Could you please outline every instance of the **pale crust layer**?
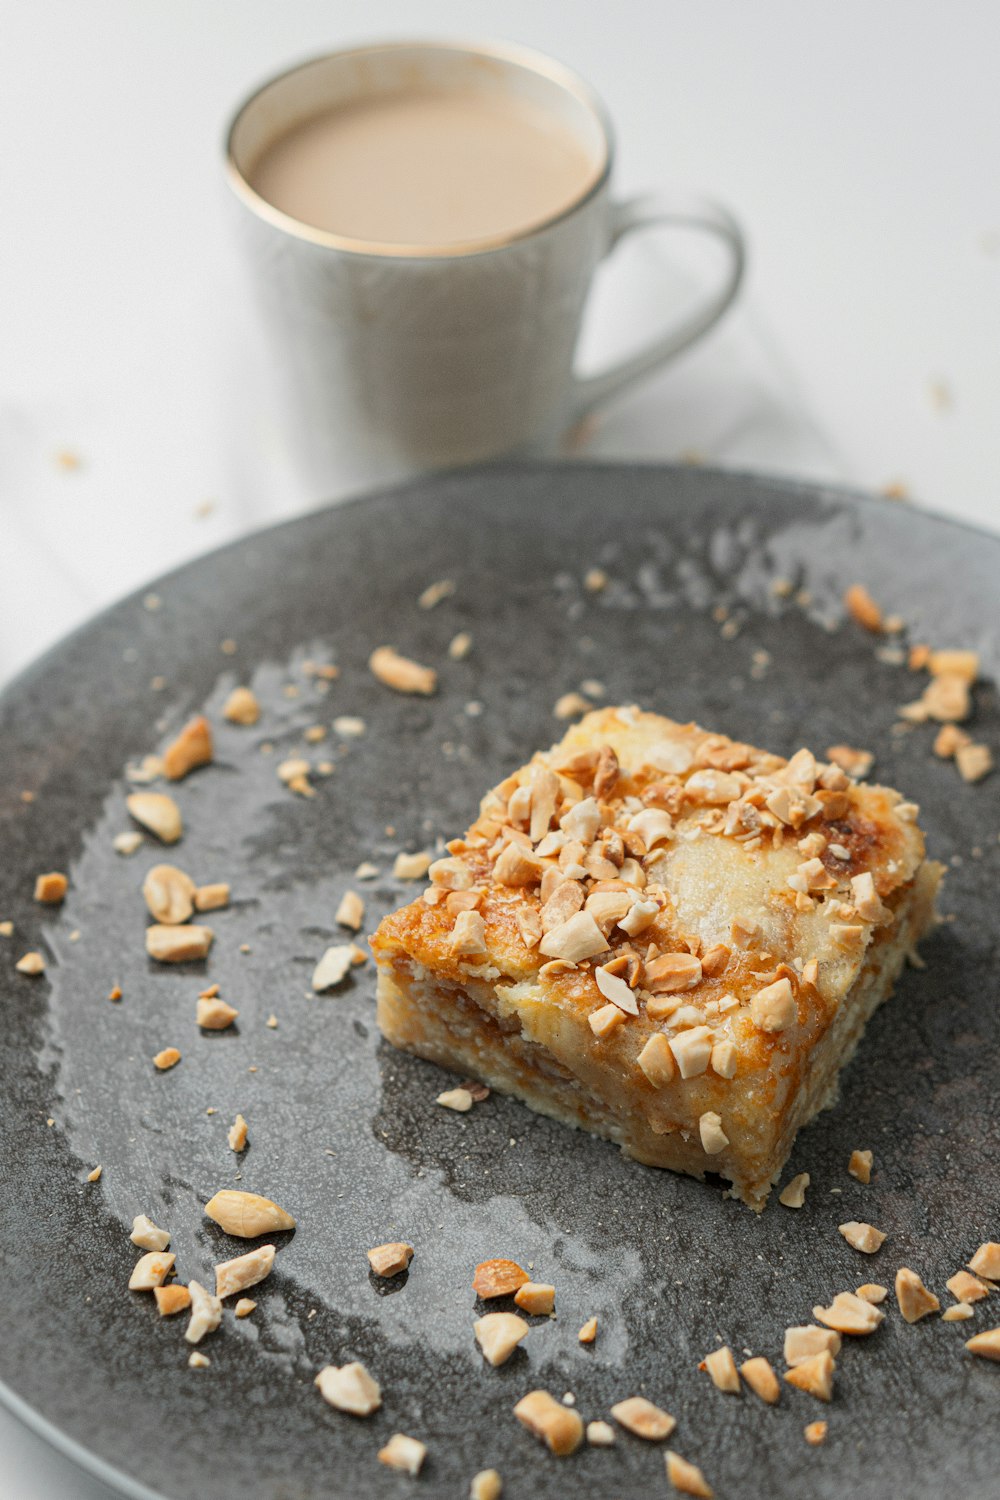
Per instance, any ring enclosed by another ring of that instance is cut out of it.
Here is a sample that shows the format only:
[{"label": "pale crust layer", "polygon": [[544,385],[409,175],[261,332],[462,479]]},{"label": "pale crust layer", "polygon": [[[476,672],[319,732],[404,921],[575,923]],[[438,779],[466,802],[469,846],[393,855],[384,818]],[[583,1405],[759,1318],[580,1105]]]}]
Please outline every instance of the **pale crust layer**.
[{"label": "pale crust layer", "polygon": [[[453,843],[425,895],[384,920],[372,942],[380,968],[378,1021],[390,1042],[515,1094],[540,1112],[613,1139],[639,1160],[696,1175],[717,1171],[754,1207],[762,1206],[802,1124],[827,1102],[870,1014],[889,993],[908,952],[932,920],[938,867],[925,863],[915,810],[890,789],[852,785],[836,767],[822,767],[803,751],[790,762],[636,709],[610,709],[590,714],[558,744],[489,793],[469,834]],[[579,903],[574,921],[593,913],[603,950],[568,962],[551,956],[576,930],[551,926]],[[646,1068],[651,1037],[667,1060]],[[538,942],[539,917],[550,928]]]}]

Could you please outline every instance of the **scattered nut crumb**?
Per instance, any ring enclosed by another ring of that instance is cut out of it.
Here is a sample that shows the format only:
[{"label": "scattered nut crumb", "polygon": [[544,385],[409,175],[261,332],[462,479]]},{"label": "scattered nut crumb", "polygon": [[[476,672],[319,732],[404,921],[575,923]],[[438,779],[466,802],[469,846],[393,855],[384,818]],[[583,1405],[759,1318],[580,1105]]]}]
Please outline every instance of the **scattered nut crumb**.
[{"label": "scattered nut crumb", "polygon": [[970,736],[960,729],[954,723],[944,723],[934,739],[932,748],[935,755],[943,759],[953,758],[958,750],[970,744]]},{"label": "scattered nut crumb", "polygon": [[34,891],[34,899],[38,902],[44,904],[60,904],[65,898],[68,888],[68,881],[66,876],[59,872],[50,872],[45,874],[40,874],[36,879]]},{"label": "scattered nut crumb", "polygon": [[824,1350],[835,1356],[841,1348],[841,1337],[837,1332],[814,1325],[801,1325],[786,1328],[784,1339],[784,1360],[790,1366],[794,1366]]},{"label": "scattered nut crumb", "polygon": [[230,901],[230,886],[228,882],[218,882],[198,887],[194,894],[194,906],[199,913],[223,908],[228,906]]},{"label": "scattered nut crumb", "polygon": [[739,1373],[757,1396],[768,1404],[776,1404],[780,1398],[780,1384],[772,1367],[766,1358],[759,1356],[744,1361],[739,1368]]},{"label": "scattered nut crumb", "polygon": [[135,830],[129,830],[116,835],[112,841],[113,847],[117,853],[125,857],[133,855],[143,843],[142,834]]},{"label": "scattered nut crumb", "polygon": [[384,646],[376,649],[369,658],[369,667],[374,676],[385,685],[399,692],[423,695],[433,695],[437,688],[437,675],[435,671],[399,654],[393,647]]},{"label": "scattered nut crumb", "polygon": [[417,1477],[427,1453],[426,1445],[418,1440],[400,1433],[394,1433],[386,1445],[379,1450],[377,1456],[380,1462],[391,1468],[408,1474],[412,1477]]},{"label": "scattered nut crumb", "polygon": [[878,1307],[851,1293],[844,1292],[836,1294],[829,1308],[818,1306],[813,1307],[813,1314],[818,1320],[839,1333],[862,1336],[872,1333],[884,1320],[885,1315]]},{"label": "scattered nut crumb", "polygon": [[866,1185],[870,1183],[873,1163],[873,1153],[869,1150],[854,1150],[851,1154],[848,1165],[847,1172],[860,1182]]},{"label": "scattered nut crumb", "polygon": [[358,865],[355,871],[355,878],[359,880],[372,880],[378,877],[380,871],[379,867],[370,862],[366,861]]},{"label": "scattered nut crumb", "polygon": [[666,1472],[668,1479],[676,1491],[697,1497],[701,1500],[713,1500],[714,1492],[698,1466],[684,1459],[674,1451],[668,1451],[665,1456]]},{"label": "scattered nut crumb", "polygon": [[804,1429],[804,1436],[807,1443],[811,1446],[819,1446],[826,1441],[828,1430],[828,1423],[824,1421],[816,1421],[806,1425]]},{"label": "scattered nut crumb", "polygon": [[320,743],[326,738],[327,734],[326,726],[321,724],[315,724],[308,727],[304,730],[303,737],[307,743]]},{"label": "scattered nut crumb", "polygon": [[242,1255],[215,1265],[216,1287],[216,1296],[221,1299],[245,1290],[267,1278],[273,1267],[276,1251],[274,1245],[264,1244]]},{"label": "scattered nut crumb", "polygon": [[974,1310],[969,1304],[962,1302],[957,1302],[946,1309],[942,1314],[942,1320],[947,1322],[968,1320],[974,1317]]},{"label": "scattered nut crumb", "polygon": [[554,1311],[555,1293],[554,1285],[528,1281],[518,1288],[514,1296],[515,1304],[530,1315],[541,1316],[551,1315]]},{"label": "scattered nut crumb", "polygon": [[271,1029],[277,1029],[279,1024],[277,1016],[272,1013],[267,1019],[265,1023],[266,1026]]},{"label": "scattered nut crumb", "polygon": [[872,1254],[878,1251],[886,1239],[886,1235],[868,1223],[856,1221],[848,1221],[838,1226],[839,1232],[850,1245],[857,1250],[867,1254]]},{"label": "scattered nut crumb", "polygon": [[474,1101],[471,1093],[464,1086],[445,1091],[437,1096],[435,1102],[439,1105],[451,1110],[464,1113],[472,1109]]},{"label": "scattered nut crumb", "polygon": [[381,1407],[381,1390],[379,1384],[360,1362],[351,1362],[341,1367],[327,1366],[319,1371],[314,1382],[325,1400],[336,1409],[361,1417],[368,1416]]},{"label": "scattered nut crumb", "polygon": [[247,1298],[240,1298],[235,1305],[234,1312],[236,1317],[241,1319],[250,1315],[257,1308],[257,1301]]},{"label": "scattered nut crumb", "polygon": [[807,1171],[796,1175],[786,1186],[779,1195],[779,1203],[788,1208],[795,1209],[800,1209],[804,1206],[806,1191],[811,1181],[810,1175]]},{"label": "scattered nut crumb", "polygon": [[223,717],[228,721],[248,727],[258,723],[261,712],[259,701],[250,688],[240,686],[233,689],[228,696],[222,709]]},{"label": "scattered nut crumb", "polygon": [[676,1426],[676,1420],[645,1397],[635,1396],[611,1405],[611,1413],[618,1423],[636,1435],[650,1441],[660,1441],[670,1436]]},{"label": "scattered nut crumb", "polygon": [[947,1289],[957,1301],[965,1303],[973,1303],[983,1299],[989,1294],[989,1289],[979,1278],[964,1271],[959,1271],[946,1282]]},{"label": "scattered nut crumb", "polygon": [[610,1424],[602,1420],[595,1420],[586,1425],[586,1438],[589,1445],[599,1447],[609,1447],[614,1445],[616,1441],[616,1433]]},{"label": "scattered nut crumb", "polygon": [[529,1275],[521,1266],[509,1259],[491,1259],[476,1265],[472,1286],[478,1297],[487,1300],[512,1294],[531,1279]]},{"label": "scattered nut crumb", "polygon": [[364,918],[365,902],[355,891],[349,890],[343,894],[335,916],[335,921],[340,925],[348,927],[356,932],[361,928]]},{"label": "scattered nut crumb", "polygon": [[169,1070],[181,1061],[181,1052],[175,1047],[167,1047],[154,1056],[152,1060],[155,1067],[161,1071]]},{"label": "scattered nut crumb", "polygon": [[477,1319],[473,1325],[476,1339],[486,1360],[491,1366],[498,1367],[508,1360],[517,1346],[530,1330],[530,1325],[518,1315],[506,1312],[495,1312],[486,1314]]},{"label": "scattered nut crumb", "polygon": [[826,759],[842,769],[855,780],[862,780],[869,774],[874,763],[874,753],[841,744],[829,747],[826,751]]},{"label": "scattered nut crumb", "polygon": [[580,1329],[578,1335],[579,1342],[585,1344],[591,1344],[596,1340],[598,1329],[598,1318],[595,1316],[591,1316]]},{"label": "scattered nut crumb", "polygon": [[45,971],[45,961],[42,955],[36,951],[29,951],[16,962],[15,967],[18,972],[30,976],[39,976]]},{"label": "scattered nut crumb", "polygon": [[608,576],[604,569],[597,567],[592,567],[585,572],[583,583],[586,591],[592,593],[599,593],[607,587],[609,581]]},{"label": "scattered nut crumb", "polygon": [[951,676],[958,677],[971,687],[978,679],[980,667],[980,657],[976,651],[947,649],[930,651],[926,664],[931,677]]},{"label": "scattered nut crumb", "polygon": [[453,660],[459,661],[464,659],[468,656],[473,644],[472,636],[469,632],[463,631],[455,634],[448,647],[448,655]]},{"label": "scattered nut crumb", "polygon": [[212,761],[214,752],[211,728],[204,716],[197,716],[186,724],[177,737],[163,752],[163,772],[167,779],[173,781],[182,779],[192,771]]},{"label": "scattered nut crumb", "polygon": [[210,1367],[211,1361],[209,1357],[197,1350],[193,1350],[189,1356],[187,1363],[190,1368],[200,1369]]},{"label": "scattered nut crumb", "polygon": [[377,1276],[385,1278],[400,1274],[408,1268],[414,1253],[414,1246],[404,1242],[389,1242],[375,1247],[366,1253],[372,1272]]},{"label": "scattered nut crumb", "polygon": [[908,1268],[902,1267],[897,1272],[895,1280],[895,1294],[904,1320],[908,1323],[914,1323],[930,1313],[940,1310],[940,1303],[937,1297],[927,1289],[918,1275]]},{"label": "scattered nut crumb", "polygon": [[314,991],[320,993],[341,983],[351,968],[353,960],[352,945],[334,945],[327,949],[314,970],[311,983]]},{"label": "scattered nut crumb", "polygon": [[448,579],[435,582],[426,587],[418,598],[419,607],[425,610],[433,609],[437,604],[455,593],[455,585],[453,581]]},{"label": "scattered nut crumb", "polygon": [[861,1299],[874,1305],[880,1305],[888,1295],[888,1288],[876,1283],[864,1283],[856,1289],[855,1295]]},{"label": "scattered nut crumb", "polygon": [[296,1220],[272,1201],[256,1194],[225,1188],[216,1193],[205,1206],[204,1213],[229,1234],[241,1238],[252,1238],[269,1233],[290,1230],[296,1227]]},{"label": "scattered nut crumb", "polygon": [[971,784],[980,781],[992,771],[994,763],[990,749],[985,744],[968,744],[958,748],[955,754],[955,761],[960,775],[964,781]]},{"label": "scattered nut crumb", "polygon": [[184,1336],[189,1343],[196,1344],[208,1333],[218,1328],[222,1315],[222,1305],[220,1297],[210,1294],[197,1280],[191,1280],[188,1285],[191,1301],[191,1317]]},{"label": "scattered nut crumb", "polygon": [[366,723],[363,718],[347,715],[338,717],[333,720],[333,728],[336,734],[343,738],[360,738],[366,733]]},{"label": "scattered nut crumb", "polygon": [[828,1401],[832,1398],[833,1380],[835,1365],[832,1355],[827,1350],[801,1361],[785,1373],[784,1380],[821,1400]]},{"label": "scattered nut crumb", "polygon": [[138,1215],[134,1217],[130,1239],[136,1245],[147,1250],[158,1251],[165,1250],[169,1243],[171,1236],[168,1232],[157,1227],[147,1215]]},{"label": "scattered nut crumb", "polygon": [[160,793],[139,792],[130,794],[125,801],[129,813],[136,821],[164,843],[171,844],[179,841],[183,830],[182,818],[176,803],[170,796]]},{"label": "scattered nut crumb", "polygon": [[9,937],[13,935],[14,929],[14,922],[8,919],[0,922],[0,936]]},{"label": "scattered nut crumb", "polygon": [[146,929],[146,953],[158,963],[175,963],[205,960],[207,956],[214,937],[213,929],[198,925],[174,926],[155,924]]},{"label": "scattered nut crumb", "polygon": [[844,607],[853,620],[871,633],[880,634],[884,625],[882,611],[862,584],[856,583],[845,592],[843,599]]},{"label": "scattered nut crumb", "polygon": [[179,1283],[158,1286],[153,1289],[158,1313],[162,1317],[172,1316],[187,1309],[191,1303],[191,1297],[187,1287]]},{"label": "scattered nut crumb", "polygon": [[233,1124],[226,1135],[230,1149],[237,1153],[242,1153],[246,1148],[248,1141],[248,1124],[242,1113],[237,1113]]},{"label": "scattered nut crumb", "polygon": [[103,1169],[101,1165],[97,1165],[87,1174],[86,1181],[90,1183],[95,1183],[100,1180]]},{"label": "scattered nut crumb", "polygon": [[524,1396],[514,1408],[514,1414],[527,1429],[544,1442],[551,1452],[557,1456],[567,1456],[577,1450],[583,1438],[583,1422],[578,1412],[561,1404],[547,1391],[535,1390]]}]

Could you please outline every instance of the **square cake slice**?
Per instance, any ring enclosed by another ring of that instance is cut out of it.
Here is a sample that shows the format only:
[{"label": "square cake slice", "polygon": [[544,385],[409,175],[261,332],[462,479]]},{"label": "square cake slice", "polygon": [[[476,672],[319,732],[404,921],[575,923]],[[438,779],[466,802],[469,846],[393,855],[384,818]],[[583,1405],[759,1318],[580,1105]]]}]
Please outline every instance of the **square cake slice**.
[{"label": "square cake slice", "polygon": [[378,1024],[392,1044],[516,1096],[541,1113],[608,1138],[632,1158],[699,1177],[718,1172],[746,1204],[762,1208],[801,1126],[834,1098],[838,1075],[932,917],[940,867],[925,860],[917,807],[885,787],[856,784],[804,748],[788,759],[632,707],[594,711],[485,796],[476,823],[429,868],[431,883],[421,897],[384,919],[372,941],[378,963]]}]

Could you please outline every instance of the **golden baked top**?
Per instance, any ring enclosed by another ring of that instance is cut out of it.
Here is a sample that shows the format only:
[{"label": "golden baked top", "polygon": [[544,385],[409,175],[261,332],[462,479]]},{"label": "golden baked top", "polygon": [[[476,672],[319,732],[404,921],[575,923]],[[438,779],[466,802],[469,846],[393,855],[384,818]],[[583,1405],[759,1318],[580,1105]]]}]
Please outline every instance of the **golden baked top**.
[{"label": "golden baked top", "polygon": [[[456,985],[486,979],[511,1001],[523,1024],[528,1008],[542,1031],[569,1013],[587,1019],[596,1044],[620,1055],[625,1067],[677,1069],[683,1079],[711,1072],[716,1081],[770,1067],[775,1053],[800,1055],[824,1032],[862,970],[879,930],[889,927],[924,857],[916,807],[888,788],[855,784],[838,765],[819,763],[807,749],[788,759],[633,708],[611,708],[588,713],[552,750],[541,753],[486,795],[471,830],[430,867],[431,885],[419,899],[384,920],[372,943],[381,962],[400,954]],[[643,1053],[654,1033],[665,1038]]]}]

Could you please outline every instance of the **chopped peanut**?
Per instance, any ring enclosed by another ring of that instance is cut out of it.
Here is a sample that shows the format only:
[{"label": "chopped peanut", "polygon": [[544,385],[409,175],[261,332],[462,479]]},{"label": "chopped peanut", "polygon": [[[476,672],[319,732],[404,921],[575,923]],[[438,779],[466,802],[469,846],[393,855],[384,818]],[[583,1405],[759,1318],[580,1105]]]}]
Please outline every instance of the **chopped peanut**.
[{"label": "chopped peanut", "polygon": [[215,1266],[216,1284],[216,1294],[220,1299],[243,1291],[265,1279],[271,1272],[275,1257],[275,1245],[266,1244]]},{"label": "chopped peanut", "polygon": [[918,1275],[910,1269],[903,1267],[897,1271],[895,1282],[895,1294],[904,1320],[908,1323],[913,1323],[933,1312],[938,1311],[941,1305],[937,1297],[927,1289]]},{"label": "chopped peanut", "polygon": [[190,1368],[201,1369],[210,1367],[211,1361],[209,1357],[197,1350],[193,1350],[189,1356],[187,1363]]},{"label": "chopped peanut", "polygon": [[[606,951],[610,946],[590,911],[580,911],[558,926],[544,934],[539,945],[539,952],[547,957],[561,959],[575,963]],[[508,845],[503,854],[516,849],[516,845]],[[504,856],[502,855],[495,870],[495,874]]]},{"label": "chopped peanut", "polygon": [[314,1382],[325,1400],[336,1409],[361,1417],[368,1417],[381,1406],[381,1390],[378,1383],[360,1362],[351,1362],[341,1367],[327,1366],[319,1371]]},{"label": "chopped peanut", "polygon": [[186,1286],[176,1283],[166,1285],[160,1285],[153,1288],[158,1312],[162,1316],[171,1316],[188,1308],[191,1303],[191,1296]]},{"label": "chopped peanut", "polygon": [[596,1340],[598,1328],[598,1320],[596,1316],[591,1316],[579,1330],[578,1337],[579,1342],[586,1344],[592,1343]]},{"label": "chopped peanut", "polygon": [[142,1256],[135,1264],[131,1273],[128,1285],[130,1290],[151,1290],[162,1285],[174,1265],[176,1257],[172,1252],[154,1251]]},{"label": "chopped peanut", "polygon": [[739,1373],[757,1396],[768,1404],[776,1404],[780,1398],[780,1384],[772,1367],[766,1358],[758,1356],[744,1361],[739,1368]]},{"label": "chopped peanut", "polygon": [[1000,1280],[1000,1242],[984,1242],[979,1247],[968,1264],[969,1270],[978,1276],[986,1278],[991,1281]]},{"label": "chopped peanut", "polygon": [[480,958],[488,956],[484,919],[477,910],[466,909],[458,912],[449,943],[450,951],[459,956],[469,958]]},{"label": "chopped peanut", "polygon": [[614,1445],[616,1441],[615,1431],[610,1424],[602,1420],[596,1420],[587,1424],[586,1431],[586,1438],[589,1445],[599,1447],[609,1447]]},{"label": "chopped peanut", "polygon": [[469,1500],[499,1500],[502,1492],[502,1481],[499,1473],[496,1469],[482,1470],[474,1476],[470,1485]]},{"label": "chopped peanut", "polygon": [[841,1337],[837,1332],[814,1325],[789,1326],[785,1331],[784,1344],[784,1358],[787,1365],[793,1367],[823,1352],[828,1352],[834,1357],[841,1349]]},{"label": "chopped peanut", "polygon": [[163,963],[177,963],[205,960],[215,935],[211,928],[195,925],[173,926],[156,924],[146,928],[146,951],[155,961]]},{"label": "chopped peanut", "polygon": [[801,1209],[805,1203],[805,1193],[811,1182],[810,1174],[806,1171],[796,1175],[785,1187],[779,1195],[779,1203],[786,1207],[793,1209]]},{"label": "chopped peanut", "polygon": [[966,1347],[973,1355],[1000,1362],[1000,1326],[977,1334],[966,1342]]},{"label": "chopped peanut", "polygon": [[384,646],[376,649],[369,658],[369,667],[374,676],[384,684],[398,692],[423,695],[433,695],[437,687],[437,675],[435,671],[401,655],[392,647]]},{"label": "chopped peanut", "polygon": [[393,868],[393,876],[397,879],[421,879],[427,872],[431,862],[431,857],[427,852],[409,853],[402,852],[396,856]]},{"label": "chopped peanut", "polygon": [[145,878],[142,888],[142,893],[148,908],[155,922],[170,926],[186,923],[193,913],[196,885],[185,872],[169,864],[160,864],[151,868]]},{"label": "chopped peanut", "polygon": [[530,1325],[517,1314],[502,1312],[484,1314],[473,1325],[476,1339],[488,1363],[495,1367],[502,1365],[509,1359],[517,1346],[530,1330]]},{"label": "chopped peanut", "polygon": [[716,1388],[726,1393],[740,1394],[740,1378],[731,1349],[727,1346],[722,1346],[700,1362],[699,1369],[707,1372]]},{"label": "chopped peanut", "polygon": [[828,1401],[832,1398],[833,1380],[835,1364],[832,1356],[827,1350],[800,1362],[785,1373],[784,1378],[789,1383],[824,1401]]},{"label": "chopped peanut", "polygon": [[296,1220],[272,1201],[253,1193],[227,1189],[216,1193],[205,1206],[204,1212],[226,1232],[236,1237],[253,1238],[264,1234],[294,1229]]},{"label": "chopped peanut", "polygon": [[346,944],[328,947],[314,970],[311,982],[313,989],[317,994],[339,985],[347,975],[353,963],[353,954],[352,945]]},{"label": "chopped peanut", "polygon": [[785,1030],[797,1020],[797,1011],[790,981],[786,976],[758,991],[751,1001],[750,1011],[753,1022],[762,1031],[773,1033]]},{"label": "chopped peanut", "polygon": [[[591,1013],[588,1017],[588,1023],[593,1033],[598,1039],[602,1039],[611,1034],[623,1024],[626,1018],[625,1013],[611,1001]],[[640,1067],[642,1055],[640,1054]]]},{"label": "chopped peanut", "polygon": [[170,1242],[170,1233],[157,1227],[146,1215],[134,1216],[130,1240],[141,1248],[153,1251],[164,1251]]},{"label": "chopped peanut", "polygon": [[36,977],[45,972],[45,961],[42,955],[36,951],[30,951],[22,956],[15,965],[16,971],[29,976]]},{"label": "chopped peanut", "polygon": [[240,1298],[235,1305],[234,1312],[235,1316],[240,1319],[247,1317],[256,1309],[257,1305],[255,1300],[247,1298]]},{"label": "chopped peanut", "polygon": [[418,598],[419,608],[427,610],[432,609],[443,600],[455,593],[455,583],[451,580],[446,579],[432,583],[425,588]]},{"label": "chopped peanut", "polygon": [[949,1291],[959,1302],[968,1303],[974,1303],[988,1296],[990,1290],[981,1280],[965,1271],[959,1271],[945,1283]]},{"label": "chopped peanut", "polygon": [[68,888],[68,880],[64,874],[57,872],[52,872],[39,875],[36,879],[34,891],[34,899],[38,902],[45,904],[60,904],[65,898]]},{"label": "chopped peanut", "polygon": [[472,648],[473,638],[469,632],[462,631],[456,634],[449,643],[448,654],[451,659],[457,661],[465,660]]},{"label": "chopped peanut", "polygon": [[958,1302],[948,1307],[942,1314],[942,1321],[948,1322],[969,1320],[974,1316],[974,1309],[966,1303]]},{"label": "chopped peanut", "polygon": [[166,1071],[174,1067],[181,1059],[181,1052],[175,1047],[167,1047],[154,1056],[152,1060],[155,1067],[160,1071]]},{"label": "chopped peanut", "polygon": [[673,1488],[679,1492],[696,1497],[700,1500],[713,1500],[714,1492],[706,1480],[700,1468],[671,1450],[666,1453],[665,1460],[667,1477]]},{"label": "chopped peanut", "polygon": [[213,743],[210,725],[203,716],[197,716],[188,722],[177,737],[165,750],[163,756],[163,771],[168,780],[174,781],[182,779],[195,769],[213,761]]},{"label": "chopped peanut", "polygon": [[465,1113],[472,1109],[474,1102],[471,1092],[467,1088],[459,1087],[444,1092],[437,1097],[435,1102],[442,1107],[458,1112]]},{"label": "chopped peanut", "polygon": [[838,1226],[840,1233],[853,1248],[867,1254],[873,1254],[880,1249],[886,1238],[885,1233],[878,1230],[873,1226],[867,1223],[855,1221],[848,1221]]},{"label": "chopped peanut", "polygon": [[199,1027],[209,1030],[226,1030],[237,1018],[240,1012],[221,999],[198,997],[196,1008],[196,1020]]},{"label": "chopped peanut", "polygon": [[804,1436],[807,1443],[811,1446],[819,1446],[825,1442],[828,1431],[828,1423],[824,1421],[816,1421],[806,1425],[804,1429]]},{"label": "chopped peanut", "polygon": [[856,1289],[856,1296],[873,1305],[880,1305],[888,1295],[888,1288],[877,1283],[864,1283]]},{"label": "chopped peanut", "polygon": [[181,814],[174,800],[166,794],[145,792],[138,792],[127,796],[126,806],[133,819],[164,843],[171,844],[179,841],[183,830]]},{"label": "chopped peanut", "polygon": [[635,1396],[616,1403],[611,1408],[611,1413],[618,1423],[636,1435],[650,1441],[660,1441],[670,1436],[676,1426],[676,1420],[645,1397]]},{"label": "chopped peanut", "polygon": [[202,912],[224,908],[229,905],[231,890],[228,882],[217,882],[198,887],[194,894],[194,906],[197,911]]},{"label": "chopped peanut", "polygon": [[589,711],[591,706],[588,702],[579,692],[572,691],[564,694],[558,699],[554,706],[553,711],[554,716],[561,720],[576,718]]},{"label": "chopped peanut", "polygon": [[865,587],[857,582],[845,592],[843,599],[844,607],[853,620],[871,633],[878,634],[883,630],[883,618],[882,611]]},{"label": "chopped peanut", "polygon": [[377,1454],[378,1461],[385,1465],[414,1477],[418,1475],[427,1453],[427,1446],[420,1441],[401,1433],[394,1433]]},{"label": "chopped peanut", "polygon": [[872,1333],[884,1320],[885,1314],[876,1306],[850,1293],[838,1293],[828,1308],[817,1306],[812,1309],[814,1317],[839,1333],[862,1336]]},{"label": "chopped peanut", "polygon": [[245,1150],[248,1140],[248,1127],[247,1122],[242,1114],[238,1112],[232,1125],[229,1130],[227,1136],[229,1147],[236,1153],[240,1153]]},{"label": "chopped peanut", "polygon": [[186,1341],[196,1345],[208,1333],[217,1329],[222,1317],[222,1303],[219,1297],[209,1293],[199,1282],[193,1280],[188,1283],[191,1300],[191,1317],[184,1336]]},{"label": "chopped peanut", "polygon": [[567,1456],[575,1451],[583,1440],[583,1421],[577,1412],[561,1404],[549,1393],[543,1390],[534,1390],[523,1397],[514,1408],[514,1415],[557,1456]]},{"label": "chopped peanut", "polygon": [[669,1045],[678,1067],[682,1079],[699,1076],[707,1070],[713,1046],[712,1032],[705,1026],[695,1026],[670,1038]]},{"label": "chopped peanut", "polygon": [[355,931],[359,931],[363,923],[365,906],[362,898],[355,891],[347,890],[342,897],[335,916],[335,921],[340,925],[345,926]]},{"label": "chopped peanut", "polygon": [[955,753],[955,761],[960,775],[964,781],[971,784],[980,781],[992,771],[994,763],[992,753],[987,745],[977,743],[960,747]]},{"label": "chopped peanut", "polygon": [[860,1182],[867,1185],[870,1181],[873,1162],[873,1153],[869,1150],[853,1150],[848,1165],[848,1173],[854,1177]]},{"label": "chopped peanut", "polygon": [[100,1165],[98,1165],[88,1173],[86,1180],[91,1183],[95,1183],[100,1180],[104,1168]]},{"label": "chopped peanut", "polygon": [[952,650],[931,651],[926,664],[931,677],[954,676],[961,678],[970,686],[975,683],[979,675],[980,661],[979,654],[970,650]]},{"label": "chopped peanut", "polygon": [[702,1147],[707,1155],[719,1155],[730,1143],[722,1127],[721,1117],[715,1111],[704,1111],[699,1118],[699,1131]]},{"label": "chopped peanut", "polygon": [[254,693],[247,687],[236,687],[228,696],[222,710],[223,715],[228,721],[249,727],[257,723],[261,713],[260,705]]},{"label": "chopped peanut", "polygon": [[372,1272],[377,1276],[385,1278],[400,1274],[407,1269],[414,1253],[414,1247],[406,1242],[388,1242],[375,1247],[366,1252]]},{"label": "chopped peanut", "polygon": [[517,1263],[506,1259],[493,1259],[477,1264],[472,1285],[478,1297],[485,1300],[513,1294],[522,1286],[529,1282],[531,1278]]},{"label": "chopped peanut", "polygon": [[671,1082],[677,1071],[670,1043],[663,1033],[655,1032],[644,1045],[637,1058],[638,1066],[654,1088],[660,1088]]},{"label": "chopped peanut", "polygon": [[514,1296],[515,1304],[530,1315],[550,1315],[554,1312],[555,1289],[553,1285],[528,1281],[518,1288]]}]

